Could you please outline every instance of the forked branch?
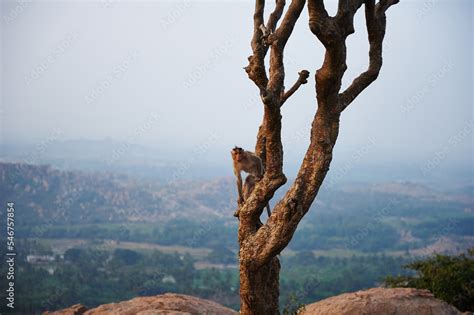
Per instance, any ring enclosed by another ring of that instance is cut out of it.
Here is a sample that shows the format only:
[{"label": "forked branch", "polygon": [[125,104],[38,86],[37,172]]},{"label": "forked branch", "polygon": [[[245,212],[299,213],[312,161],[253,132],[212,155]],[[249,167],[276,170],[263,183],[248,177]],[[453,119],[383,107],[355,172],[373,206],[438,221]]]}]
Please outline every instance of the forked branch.
[{"label": "forked branch", "polygon": [[249,77],[257,86],[262,93],[266,88],[268,81],[264,61],[266,52],[262,38],[263,36],[260,26],[264,24],[264,14],[265,0],[256,0],[254,16],[254,28],[253,35],[251,43],[253,54],[248,57],[249,65],[244,68],[247,73]]},{"label": "forked branch", "polygon": [[[374,0],[340,0],[338,12],[335,17],[329,16],[322,0],[308,0],[309,24],[311,30],[327,49],[322,67],[316,72],[316,83],[318,110],[313,122],[311,132],[311,141],[297,176],[292,186],[285,195],[275,206],[271,216],[265,224],[254,230],[248,238],[245,248],[246,255],[244,260],[253,268],[257,269],[269,262],[288,245],[299,223],[310,207],[315,198],[328,171],[332,158],[332,153],[339,131],[339,120],[342,110],[371,83],[376,79],[382,65],[382,45],[386,24],[385,11],[399,0],[381,0],[376,5]],[[342,78],[346,69],[346,38],[353,33],[353,17],[364,2],[370,49],[369,55],[370,59],[369,69],[357,77],[348,89],[344,92],[340,93]],[[307,80],[303,78],[307,73],[300,73],[300,77],[290,90],[281,94],[281,105]],[[266,155],[282,157],[280,153],[276,151],[266,143]],[[274,137],[275,130],[267,127],[260,131],[267,137]],[[277,63],[279,67],[283,68],[283,64]],[[273,79],[270,75],[269,86]]]},{"label": "forked branch", "polygon": [[267,24],[266,28],[272,33],[275,31],[276,27],[277,24],[282,15],[285,5],[285,0],[276,0],[276,5],[274,10],[270,15]]},{"label": "forked branch", "polygon": [[[254,28],[252,42],[252,54],[249,58],[249,64],[245,69],[249,77],[259,88],[261,98],[264,105],[264,117],[257,136],[257,142],[255,152],[262,160],[266,171],[262,180],[257,183],[253,192],[240,210],[239,240],[244,240],[254,232],[263,208],[276,190],[286,182],[286,178],[283,173],[283,151],[281,139],[281,124],[280,105],[282,101],[286,101],[306,80],[309,74],[307,71],[302,71],[298,82],[285,94],[284,89],[284,82],[285,74],[283,62],[283,53],[285,46],[304,7],[306,0],[292,0],[284,15],[285,0],[277,0],[275,8],[265,25],[264,17],[265,1],[256,1],[254,17]],[[269,68],[267,73],[265,66],[265,59],[268,51],[270,51]],[[281,23],[277,25],[281,18]]]},{"label": "forked branch", "polygon": [[365,8],[366,24],[370,48],[369,49],[369,64],[368,69],[355,78],[349,87],[344,92],[339,95],[340,101],[339,106],[341,112],[366,88],[377,79],[382,66],[382,49],[386,26],[386,20],[385,11],[391,6],[399,2],[399,0],[381,0],[376,6],[374,0],[366,0]]}]

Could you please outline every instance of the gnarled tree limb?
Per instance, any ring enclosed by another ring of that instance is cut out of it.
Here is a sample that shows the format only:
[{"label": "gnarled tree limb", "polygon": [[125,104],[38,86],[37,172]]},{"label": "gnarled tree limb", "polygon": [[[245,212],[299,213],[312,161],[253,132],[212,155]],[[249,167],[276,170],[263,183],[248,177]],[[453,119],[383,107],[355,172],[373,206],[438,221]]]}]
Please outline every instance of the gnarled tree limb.
[{"label": "gnarled tree limb", "polygon": [[[283,152],[281,138],[281,121],[280,106],[283,93],[285,76],[283,62],[283,51],[296,22],[304,8],[305,0],[293,0],[285,14],[279,26],[272,35],[273,39],[270,49],[270,58],[269,79],[266,85],[260,89],[262,101],[264,105],[264,118],[257,137],[256,152],[264,161],[265,171],[264,178],[258,183],[249,199],[240,210],[239,239],[241,243],[248,241],[248,237],[260,226],[259,218],[265,205],[273,196],[274,192],[286,182],[286,178],[283,172]],[[254,36],[252,42],[252,47],[263,47],[263,39],[255,34],[262,35],[261,27],[257,27],[257,23],[264,24],[261,18],[263,3],[255,7],[258,14],[254,15]],[[277,5],[269,23],[269,28],[273,27],[281,14],[283,2],[277,0]],[[261,51],[253,49],[254,54],[248,60],[259,60]],[[247,70],[249,77],[256,83],[251,74],[255,73],[248,70],[257,64],[251,62]],[[306,70],[300,76],[300,86],[309,73]],[[261,42],[254,42],[258,37]],[[288,94],[286,100],[290,95]]]},{"label": "gnarled tree limb", "polygon": [[309,76],[309,71],[305,70],[303,70],[298,73],[300,75],[295,83],[288,91],[284,92],[281,98],[280,105],[281,106],[285,103],[287,99],[293,95],[301,85],[306,84]]},{"label": "gnarled tree limb", "polygon": [[355,14],[362,4],[363,4],[364,0],[339,0],[338,6],[338,10],[336,15],[336,19],[339,26],[344,35],[347,36],[354,33],[354,26],[353,19]]},{"label": "gnarled tree limb", "polygon": [[[360,0],[341,0],[335,17],[329,17],[322,0],[308,0],[308,7],[310,20],[309,25],[311,30],[327,49],[322,67],[316,73],[316,86],[318,105],[318,110],[313,122],[311,133],[311,142],[299,171],[297,178],[283,199],[277,203],[268,221],[254,230],[246,239],[246,244],[242,244],[248,254],[248,268],[257,268],[270,262],[272,258],[287,246],[298,224],[311,205],[325,177],[332,159],[332,151],[336,141],[339,129],[339,119],[342,109],[341,105],[348,93],[358,91],[362,87],[371,83],[376,78],[368,77],[372,81],[368,82],[365,73],[345,93],[339,94],[344,73],[346,69],[346,38],[353,33],[353,17],[364,1]],[[395,0],[380,1],[376,6],[373,0],[365,0],[366,16],[372,64],[379,72],[381,64],[377,59],[381,52],[381,45],[385,28],[385,11]],[[264,128],[260,130],[266,140],[267,165],[276,156],[278,162],[282,162],[281,143],[277,143],[273,146],[268,144],[268,139],[273,138],[275,142],[280,141],[281,119],[279,111],[266,110],[264,117]],[[269,177],[264,177],[263,181],[257,185],[264,200],[274,193],[273,189],[280,184],[273,183],[273,188],[269,190],[267,185],[272,183]],[[275,49],[272,56],[276,62],[270,69],[283,69],[282,59],[279,50]],[[273,82],[281,82],[282,78],[273,76],[284,76],[283,70],[278,70],[270,74],[268,87]],[[299,87],[298,83],[281,97],[280,105],[286,100],[285,95],[289,96]],[[250,204],[263,207],[264,203],[260,203],[261,198],[251,198]],[[281,26],[276,30],[275,34],[285,34],[283,27],[286,17]],[[278,174],[279,168],[270,174]],[[369,75],[374,71],[370,68]],[[287,40],[289,36],[283,36]]]},{"label": "gnarled tree limb", "polygon": [[244,68],[247,73],[249,77],[256,85],[260,90],[262,94],[265,91],[268,80],[265,68],[265,64],[264,60],[266,52],[264,46],[262,35],[263,35],[260,26],[264,24],[264,14],[265,0],[256,0],[254,16],[254,26],[253,37],[251,43],[253,54],[248,57],[249,65]]},{"label": "gnarled tree limb", "polygon": [[382,66],[382,47],[386,26],[386,20],[385,11],[392,5],[398,3],[398,0],[390,0],[380,1],[376,6],[374,0],[367,0],[365,7],[366,24],[368,35],[370,48],[369,49],[369,64],[368,69],[355,78],[349,87],[344,92],[340,94],[340,111],[342,111],[366,88],[377,79]]},{"label": "gnarled tree limb", "polygon": [[270,15],[267,24],[266,28],[272,33],[275,31],[277,23],[281,17],[285,6],[285,0],[276,0],[276,5],[274,10]]},{"label": "gnarled tree limb", "polygon": [[[399,0],[380,0],[376,5],[374,0],[340,0],[337,14],[333,17],[329,16],[325,8],[323,0],[308,0],[309,27],[326,49],[324,61],[320,69],[315,72],[316,86],[317,111],[312,123],[309,146],[294,182],[283,198],[275,205],[271,215],[265,224],[259,221],[264,207],[286,180],[283,170],[283,151],[281,137],[281,105],[306,81],[309,73],[301,70],[299,79],[287,92],[283,91],[285,75],[283,60],[283,51],[305,4],[305,0],[293,0],[278,27],[277,23],[283,14],[284,1],[278,1],[266,27],[263,19],[264,1],[257,0],[254,18],[254,32],[252,42],[253,55],[249,57],[249,65],[246,69],[250,79],[259,87],[264,109],[264,117],[257,136],[256,153],[262,158],[266,170],[262,179],[256,185],[252,193],[240,210],[238,238],[240,247],[239,257],[240,271],[241,315],[278,314],[278,274],[280,267],[277,256],[289,243],[299,223],[313,202],[329,169],[339,130],[339,120],[343,109],[372,82],[376,79],[382,64],[382,44],[385,31],[385,11]],[[364,2],[370,48],[369,55],[369,69],[356,78],[346,91],[340,93],[343,76],[346,70],[346,38],[354,32],[353,17]],[[267,78],[264,60],[268,50],[270,50],[270,66]]]},{"label": "gnarled tree limb", "polygon": [[[281,140],[281,118],[280,109],[281,95],[283,95],[285,72],[284,74],[283,53],[286,43],[294,28],[294,26],[304,7],[305,0],[293,0],[290,5],[283,18],[280,25],[272,35],[274,39],[270,47],[270,58],[269,79],[263,91],[261,89],[261,97],[264,104],[264,115],[262,124],[257,137],[256,152],[264,161],[264,165],[266,170],[263,180],[257,184],[253,195],[258,197],[258,201],[251,207],[244,206],[240,211],[241,217],[248,216],[252,221],[251,225],[255,226],[262,209],[278,188],[286,182],[286,178],[283,173],[283,152]],[[279,6],[284,3],[277,3],[277,7],[275,10],[279,12]],[[278,14],[279,13],[275,13],[275,20]],[[258,23],[262,22],[259,18]]]}]

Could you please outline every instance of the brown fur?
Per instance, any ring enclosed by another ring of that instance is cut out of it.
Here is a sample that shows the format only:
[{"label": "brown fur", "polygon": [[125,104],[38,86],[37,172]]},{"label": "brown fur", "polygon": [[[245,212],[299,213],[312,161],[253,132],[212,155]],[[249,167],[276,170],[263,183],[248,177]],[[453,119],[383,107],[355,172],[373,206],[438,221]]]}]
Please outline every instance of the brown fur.
[{"label": "brown fur", "polygon": [[[250,195],[253,190],[255,186],[256,181],[260,180],[263,176],[264,172],[263,164],[261,160],[255,153],[248,151],[242,150],[244,149],[238,147],[234,147],[231,152],[233,163],[234,173],[237,179],[238,199],[238,203],[240,207]],[[242,181],[241,172],[243,171],[249,174],[246,179],[244,185],[242,185]],[[268,203],[266,207],[269,217],[271,213]],[[238,212],[236,214],[238,217]]]}]

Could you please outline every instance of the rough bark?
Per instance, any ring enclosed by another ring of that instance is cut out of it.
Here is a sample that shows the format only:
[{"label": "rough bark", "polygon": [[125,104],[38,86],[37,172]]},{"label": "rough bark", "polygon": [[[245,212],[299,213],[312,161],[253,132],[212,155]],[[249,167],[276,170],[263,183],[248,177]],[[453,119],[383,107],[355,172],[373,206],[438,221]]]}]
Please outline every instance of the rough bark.
[{"label": "rough bark", "polygon": [[[317,109],[312,125],[309,146],[296,178],[291,187],[275,206],[270,217],[264,225],[259,219],[265,206],[279,187],[286,183],[286,178],[283,172],[283,149],[281,139],[281,107],[307,80],[309,72],[302,69],[296,82],[287,92],[284,88],[285,73],[283,58],[284,48],[305,5],[306,0],[292,0],[284,15],[285,1],[277,0],[275,8],[265,26],[264,19],[265,0],[257,0],[254,15],[254,30],[251,44],[253,54],[248,58],[249,64],[245,69],[249,77],[258,88],[264,108],[263,120],[258,132],[255,152],[262,158],[265,168],[264,178],[256,184],[255,189],[240,210],[238,238],[239,242],[241,314],[279,314],[278,305],[279,288],[278,281],[280,266],[277,256],[289,243],[300,221],[310,208],[329,169],[333,150],[339,131],[339,121],[342,111],[367,87],[377,78],[382,65],[382,45],[386,24],[385,11],[399,0],[381,0],[377,3],[373,0],[339,0],[337,15],[332,17],[328,15],[323,0],[308,0],[309,28],[326,49],[323,65],[315,74]],[[354,32],[353,19],[356,11],[365,4],[365,15],[370,47],[369,56],[369,68],[358,76],[344,92],[340,92],[343,76],[346,69],[346,38]],[[270,50],[270,66],[267,74],[264,60]],[[283,15],[281,23],[277,25]]]},{"label": "rough bark", "polygon": [[[279,287],[279,278],[280,264],[278,258],[274,257],[270,263],[266,264],[257,270],[252,270],[245,268],[240,268],[240,287],[241,303],[240,314],[278,314],[278,305],[279,291],[274,289]],[[276,304],[272,302],[276,300]]]}]

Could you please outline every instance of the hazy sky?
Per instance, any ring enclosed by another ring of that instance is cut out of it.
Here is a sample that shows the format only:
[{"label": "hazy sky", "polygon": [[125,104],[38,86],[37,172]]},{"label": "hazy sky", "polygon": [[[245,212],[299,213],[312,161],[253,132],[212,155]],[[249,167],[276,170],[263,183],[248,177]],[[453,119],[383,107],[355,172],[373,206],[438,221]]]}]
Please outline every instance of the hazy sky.
[{"label": "hazy sky", "polygon": [[[36,142],[56,134],[61,139],[96,139],[111,138],[157,147],[170,152],[188,152],[192,154],[210,154],[217,160],[235,144],[248,148],[253,148],[262,110],[257,90],[244,71],[250,51],[253,1],[172,1],[2,1],[1,134],[3,142],[25,141]],[[384,44],[384,64],[378,80],[362,93],[343,115],[336,154],[339,159],[361,157],[378,163],[406,161],[425,163],[438,155],[440,160],[466,164],[472,163],[473,149],[472,73],[473,1],[403,1],[389,10],[386,38]],[[302,87],[285,105],[283,111],[283,135],[285,155],[290,162],[302,158],[308,143],[310,124],[316,109],[313,75],[322,62],[323,54],[322,46],[308,28],[307,13],[305,9],[285,50],[286,70],[286,85],[291,86],[302,68],[311,71],[310,83]],[[348,69],[344,81],[344,87],[367,66],[368,44],[362,9],[356,15],[356,32],[348,40]],[[335,1],[326,1],[329,12],[334,12]]]}]

